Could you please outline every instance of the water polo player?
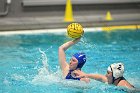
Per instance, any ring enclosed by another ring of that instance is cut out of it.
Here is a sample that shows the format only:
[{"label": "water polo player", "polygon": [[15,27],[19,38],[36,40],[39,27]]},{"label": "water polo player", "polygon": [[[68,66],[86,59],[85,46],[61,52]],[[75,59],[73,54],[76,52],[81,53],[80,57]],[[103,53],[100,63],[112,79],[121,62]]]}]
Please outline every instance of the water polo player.
[{"label": "water polo player", "polygon": [[117,86],[124,86],[128,88],[134,88],[134,86],[129,83],[123,76],[124,72],[124,67],[123,63],[114,63],[112,64],[108,67],[106,76],[108,80],[108,81],[109,84],[113,84]]},{"label": "water polo player", "polygon": [[86,62],[86,55],[83,53],[75,53],[70,60],[70,61],[69,65],[66,61],[66,56],[65,52],[68,48],[77,43],[80,39],[81,38],[76,38],[78,39],[75,39],[71,41],[69,41],[60,46],[58,51],[59,57],[59,61],[63,75],[65,78],[66,79],[74,80],[78,80],[82,81],[89,82],[89,78],[81,77],[76,78],[78,77],[76,77],[77,75],[72,72],[76,70],[77,71],[81,71],[81,69]]},{"label": "water polo player", "polygon": [[75,74],[77,74],[77,77],[84,77],[91,78],[96,80],[101,81],[105,83],[112,84],[117,86],[121,86],[129,88],[134,88],[134,86],[129,83],[123,76],[124,72],[124,67],[123,63],[114,63],[110,65],[107,70],[107,74],[106,75],[96,74],[87,74],[80,71],[74,71]]}]

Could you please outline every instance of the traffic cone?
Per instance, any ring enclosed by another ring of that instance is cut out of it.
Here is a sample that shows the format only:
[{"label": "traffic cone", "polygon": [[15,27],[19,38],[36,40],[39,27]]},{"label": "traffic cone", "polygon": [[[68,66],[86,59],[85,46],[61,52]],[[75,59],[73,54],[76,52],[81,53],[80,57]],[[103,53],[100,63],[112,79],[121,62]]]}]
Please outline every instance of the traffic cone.
[{"label": "traffic cone", "polygon": [[105,20],[108,21],[112,21],[113,19],[111,15],[110,11],[107,11],[106,17]]},{"label": "traffic cone", "polygon": [[66,5],[65,12],[65,16],[64,21],[66,22],[70,22],[74,21],[73,16],[73,12],[72,7],[71,0],[67,0]]}]

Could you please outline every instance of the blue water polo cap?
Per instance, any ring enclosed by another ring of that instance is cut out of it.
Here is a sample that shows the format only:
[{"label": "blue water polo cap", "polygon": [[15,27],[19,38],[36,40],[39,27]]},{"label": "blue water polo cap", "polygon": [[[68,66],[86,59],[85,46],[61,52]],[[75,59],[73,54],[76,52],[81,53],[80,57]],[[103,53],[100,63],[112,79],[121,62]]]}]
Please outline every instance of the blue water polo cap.
[{"label": "blue water polo cap", "polygon": [[76,53],[73,55],[78,61],[78,63],[77,68],[82,68],[86,61],[86,57],[85,53]]}]

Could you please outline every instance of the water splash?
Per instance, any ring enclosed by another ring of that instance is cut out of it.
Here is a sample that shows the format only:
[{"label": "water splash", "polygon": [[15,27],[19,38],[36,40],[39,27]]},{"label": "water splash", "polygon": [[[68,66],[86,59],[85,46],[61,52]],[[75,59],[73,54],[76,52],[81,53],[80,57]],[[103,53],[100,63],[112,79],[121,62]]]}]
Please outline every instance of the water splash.
[{"label": "water splash", "polygon": [[25,81],[26,80],[24,76],[23,75],[15,74],[17,73],[11,75],[11,79],[18,81]]},{"label": "water splash", "polygon": [[48,66],[48,59],[44,51],[42,51],[39,47],[39,51],[41,54],[42,62],[43,66],[46,70],[46,71],[49,75]]},{"label": "water splash", "polygon": [[91,48],[95,47],[95,45],[93,45],[89,42],[88,41],[84,36],[82,39],[81,37],[81,41],[80,44],[84,45],[84,47],[88,49]]},{"label": "water splash", "polygon": [[8,85],[10,85],[10,81],[8,81],[5,77],[3,81],[4,85],[10,86]]},{"label": "water splash", "polygon": [[49,67],[48,60],[47,56],[44,51],[42,51],[39,47],[39,51],[41,54],[41,59],[43,67],[42,65],[42,67],[38,69],[38,74],[33,78],[32,82],[33,84],[46,85],[54,83],[59,82],[60,78],[59,75],[60,77],[60,73],[58,69],[56,72],[51,72],[51,70],[49,70]]}]

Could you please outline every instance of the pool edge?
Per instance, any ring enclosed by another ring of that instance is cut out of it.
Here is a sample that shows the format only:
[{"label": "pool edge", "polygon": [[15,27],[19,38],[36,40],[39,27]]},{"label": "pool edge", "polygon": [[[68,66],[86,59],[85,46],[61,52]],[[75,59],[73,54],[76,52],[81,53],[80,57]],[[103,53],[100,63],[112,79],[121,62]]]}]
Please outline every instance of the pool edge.
[{"label": "pool edge", "polygon": [[[30,30],[25,30],[11,31],[6,31],[0,32],[0,35],[9,35],[24,34],[36,34],[47,33],[51,33],[58,34],[65,33],[66,32],[66,28],[60,28],[58,29],[44,29]],[[99,27],[90,27],[84,28],[85,32],[92,32],[107,31],[122,30],[126,29],[135,30],[140,29],[140,25],[127,25],[125,26],[113,26]]]}]

